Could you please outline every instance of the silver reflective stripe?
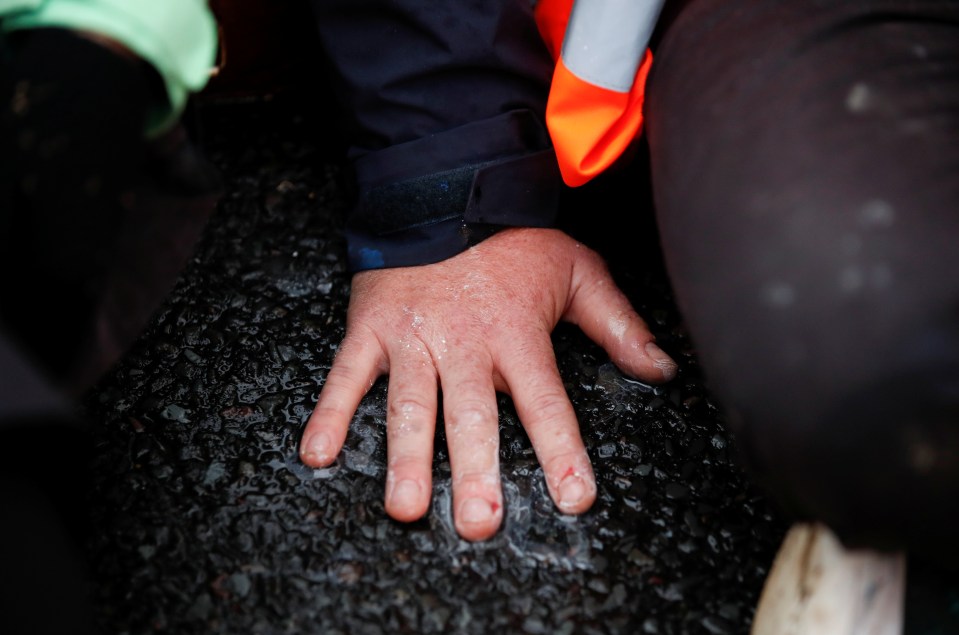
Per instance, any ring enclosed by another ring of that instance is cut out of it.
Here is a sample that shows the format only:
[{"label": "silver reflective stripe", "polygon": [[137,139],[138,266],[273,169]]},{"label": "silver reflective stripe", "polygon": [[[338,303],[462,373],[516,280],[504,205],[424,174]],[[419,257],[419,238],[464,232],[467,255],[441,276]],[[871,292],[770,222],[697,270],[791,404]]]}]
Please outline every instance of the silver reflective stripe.
[{"label": "silver reflective stripe", "polygon": [[593,85],[619,92],[629,91],[660,13],[664,0],[575,0],[565,35],[561,54],[565,67],[579,78]]}]

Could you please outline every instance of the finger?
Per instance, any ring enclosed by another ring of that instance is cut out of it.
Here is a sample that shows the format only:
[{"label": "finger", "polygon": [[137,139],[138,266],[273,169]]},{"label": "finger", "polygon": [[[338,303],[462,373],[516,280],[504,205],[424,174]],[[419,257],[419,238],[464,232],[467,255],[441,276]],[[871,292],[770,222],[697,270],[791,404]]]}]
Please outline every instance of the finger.
[{"label": "finger", "polygon": [[398,520],[405,522],[416,520],[426,513],[430,501],[433,442],[437,414],[438,390],[436,373],[425,347],[415,345],[400,352],[398,362],[391,358],[388,393],[387,432],[388,471],[386,484],[385,507],[388,514]]},{"label": "finger", "polygon": [[385,356],[377,340],[373,337],[361,337],[348,333],[341,345],[314,409],[304,430],[300,445],[301,460],[307,465],[318,467],[330,464],[342,448],[349,424],[362,398],[385,368]]},{"label": "finger", "polygon": [[492,364],[488,357],[477,348],[459,347],[459,353],[439,367],[444,399],[444,414],[446,434],[452,472],[454,524],[459,534],[467,540],[483,540],[492,536],[500,526],[504,514],[499,472],[499,436],[496,397],[492,379]]},{"label": "finger", "polygon": [[678,367],[675,361],[655,343],[655,337],[610,276],[604,264],[597,260],[582,263],[574,281],[574,293],[565,317],[577,325],[594,341],[604,348],[618,367],[632,376],[642,380],[657,383],[672,380],[676,376]]},{"label": "finger", "polygon": [[587,452],[582,440],[577,419],[558,371],[551,341],[546,337],[533,335],[526,338],[527,345],[507,348],[499,365],[504,377],[511,387],[514,404],[543,469],[549,493],[559,509],[564,513],[577,514],[586,511],[594,503],[596,496],[596,482]]}]

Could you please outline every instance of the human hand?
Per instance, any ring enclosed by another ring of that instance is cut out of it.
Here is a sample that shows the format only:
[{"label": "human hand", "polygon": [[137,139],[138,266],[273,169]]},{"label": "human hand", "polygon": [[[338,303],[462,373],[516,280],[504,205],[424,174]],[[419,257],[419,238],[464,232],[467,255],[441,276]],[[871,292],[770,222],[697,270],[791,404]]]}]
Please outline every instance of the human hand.
[{"label": "human hand", "polygon": [[596,483],[577,420],[558,371],[550,335],[560,319],[574,323],[606,350],[621,371],[644,381],[659,383],[675,377],[677,365],[653,343],[654,336],[615,284],[599,255],[556,229],[511,228],[454,257],[431,265],[366,271],[354,275],[345,336],[304,432],[299,451],[305,464],[319,468],[332,462],[342,447],[350,421],[364,395],[380,375],[388,374],[386,511],[398,521],[413,521],[425,515],[430,501],[433,446],[440,386],[452,476],[454,525],[463,539],[482,540],[492,537],[502,522],[503,506],[499,467],[499,444],[496,390],[510,395],[544,472],[550,495],[561,511],[574,515],[586,511],[596,499]]}]

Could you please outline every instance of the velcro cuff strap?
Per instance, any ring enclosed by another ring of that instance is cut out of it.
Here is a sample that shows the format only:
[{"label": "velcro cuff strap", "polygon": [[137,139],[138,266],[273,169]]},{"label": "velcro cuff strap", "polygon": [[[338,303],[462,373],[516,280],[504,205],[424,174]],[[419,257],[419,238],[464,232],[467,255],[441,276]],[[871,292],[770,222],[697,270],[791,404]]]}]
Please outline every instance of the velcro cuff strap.
[{"label": "velcro cuff strap", "polygon": [[560,178],[554,152],[549,149],[532,154],[454,169],[368,189],[362,192],[350,223],[371,233],[381,235],[461,217],[464,222],[512,226],[532,225],[541,227],[554,223],[559,198]]},{"label": "velcro cuff strap", "polygon": [[500,228],[516,226],[549,227],[555,224],[562,184],[554,152],[550,149],[529,154],[468,166],[363,190],[347,226],[351,270],[426,264],[450,257],[485,239]]},{"label": "velcro cuff strap", "polygon": [[526,156],[485,165],[475,171],[469,198],[464,213],[464,222],[509,226],[550,226],[554,224],[558,207],[561,178],[554,151],[550,149]]}]

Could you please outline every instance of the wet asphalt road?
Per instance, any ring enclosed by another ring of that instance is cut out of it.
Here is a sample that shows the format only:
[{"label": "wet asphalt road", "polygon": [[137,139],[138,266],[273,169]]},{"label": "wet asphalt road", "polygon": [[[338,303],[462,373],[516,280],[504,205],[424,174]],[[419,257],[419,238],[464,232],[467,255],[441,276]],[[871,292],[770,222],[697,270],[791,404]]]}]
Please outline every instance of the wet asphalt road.
[{"label": "wet asphalt road", "polygon": [[[555,334],[557,358],[598,476],[599,499],[587,514],[574,518],[559,515],[548,498],[539,466],[508,398],[500,398],[501,458],[506,507],[504,528],[488,543],[470,543],[457,538],[450,518],[450,473],[441,426],[436,438],[433,503],[425,519],[408,525],[389,520],[381,505],[385,471],[385,381],[377,382],[356,415],[344,451],[331,468],[314,470],[299,463],[296,445],[344,330],[349,288],[342,231],[349,190],[335,142],[299,103],[276,102],[202,106],[193,116],[204,150],[223,175],[223,195],[188,267],[140,339],[83,402],[97,433],[91,508],[96,532],[90,548],[98,625],[107,633],[377,634],[382,633],[747,633],[764,578],[788,523],[741,469],[721,412],[708,393],[658,261],[652,232],[610,260],[614,273],[666,348],[680,363],[679,379],[659,389],[627,379],[579,330],[560,325]],[[584,236],[596,239],[595,227],[584,227]]]}]

